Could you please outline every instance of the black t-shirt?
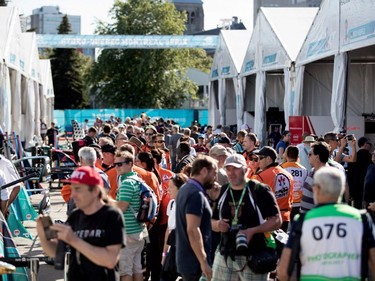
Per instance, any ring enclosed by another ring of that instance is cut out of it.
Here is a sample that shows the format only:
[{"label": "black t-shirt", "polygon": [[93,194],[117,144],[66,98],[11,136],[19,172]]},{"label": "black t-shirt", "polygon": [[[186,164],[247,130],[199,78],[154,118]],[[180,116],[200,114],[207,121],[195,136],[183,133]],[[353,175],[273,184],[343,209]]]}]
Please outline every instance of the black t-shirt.
[{"label": "black t-shirt", "polygon": [[182,274],[199,274],[201,270],[199,262],[194,253],[189,241],[187,230],[186,214],[190,214],[195,215],[201,218],[200,230],[201,232],[205,251],[207,255],[209,264],[211,264],[210,256],[211,254],[211,218],[212,212],[208,200],[203,192],[192,182],[194,180],[189,180],[189,182],[182,186],[179,191],[176,200],[176,260],[178,272]]},{"label": "black t-shirt", "polygon": [[[82,239],[92,245],[100,247],[105,247],[111,245],[124,244],[124,223],[122,214],[115,208],[106,205],[92,215],[85,215],[81,210],[77,209],[69,216],[67,222],[72,228],[75,234]],[[71,255],[68,275],[68,279],[73,281],[77,280],[104,281],[119,281],[118,266],[113,269],[109,269],[95,264],[83,255],[78,252],[71,246]]]},{"label": "black t-shirt", "polygon": [[[229,220],[231,226],[234,218],[235,210],[235,206],[238,206],[243,190],[233,190],[232,188],[233,200],[230,191],[226,185],[223,185],[224,189],[222,195],[217,199],[218,205],[217,203],[213,215],[213,219],[217,220],[220,218],[219,213],[221,211],[221,218]],[[278,215],[279,210],[275,197],[270,188],[266,185],[262,184],[258,184],[254,189],[255,199],[253,195],[253,199],[257,205],[264,219]],[[260,224],[258,214],[255,209],[250,200],[249,192],[249,188],[247,188],[240,207],[238,211],[238,224],[242,226],[241,229],[245,229],[257,226]],[[252,239],[249,243],[249,250],[264,246],[265,242],[264,235],[260,233],[254,235]],[[223,243],[223,236],[221,241]],[[234,198],[235,204],[233,202]]]}]

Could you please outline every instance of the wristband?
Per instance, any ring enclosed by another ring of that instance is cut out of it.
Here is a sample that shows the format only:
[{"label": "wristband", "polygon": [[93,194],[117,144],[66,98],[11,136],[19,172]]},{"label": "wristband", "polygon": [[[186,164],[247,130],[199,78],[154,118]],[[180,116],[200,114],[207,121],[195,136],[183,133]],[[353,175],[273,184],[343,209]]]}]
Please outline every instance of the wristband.
[{"label": "wristband", "polygon": [[166,254],[168,253],[164,252],[162,253],[162,257],[166,257]]}]

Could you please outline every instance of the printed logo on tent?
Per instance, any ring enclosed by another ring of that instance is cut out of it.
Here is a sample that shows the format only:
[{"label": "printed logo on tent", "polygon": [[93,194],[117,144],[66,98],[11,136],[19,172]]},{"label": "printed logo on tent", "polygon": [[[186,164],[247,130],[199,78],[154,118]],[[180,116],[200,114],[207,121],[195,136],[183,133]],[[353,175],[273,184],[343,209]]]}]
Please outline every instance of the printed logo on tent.
[{"label": "printed logo on tent", "polygon": [[229,75],[230,73],[230,66],[225,66],[227,67],[222,67],[222,71],[221,74],[224,75]]},{"label": "printed logo on tent", "polygon": [[251,60],[247,62],[246,61],[245,72],[252,71],[250,70],[254,69],[254,60]]},{"label": "printed logo on tent", "polygon": [[20,230],[16,229],[13,231],[13,232],[15,236],[19,236],[20,234]]}]

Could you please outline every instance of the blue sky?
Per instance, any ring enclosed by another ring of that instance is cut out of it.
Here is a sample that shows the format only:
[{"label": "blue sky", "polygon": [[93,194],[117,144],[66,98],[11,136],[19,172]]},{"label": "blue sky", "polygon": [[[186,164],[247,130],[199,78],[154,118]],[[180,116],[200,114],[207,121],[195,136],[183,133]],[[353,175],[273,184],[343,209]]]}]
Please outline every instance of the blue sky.
[{"label": "blue sky", "polygon": [[[43,6],[60,6],[60,12],[75,15],[81,15],[81,34],[92,34],[95,28],[95,20],[98,19],[108,21],[108,13],[114,2],[113,0],[31,0],[11,0],[7,6],[18,6],[19,14],[30,15],[33,9]],[[249,28],[252,24],[253,0],[203,0],[204,4],[205,22],[205,29],[211,29],[221,24],[221,19],[229,19],[236,15]]]}]

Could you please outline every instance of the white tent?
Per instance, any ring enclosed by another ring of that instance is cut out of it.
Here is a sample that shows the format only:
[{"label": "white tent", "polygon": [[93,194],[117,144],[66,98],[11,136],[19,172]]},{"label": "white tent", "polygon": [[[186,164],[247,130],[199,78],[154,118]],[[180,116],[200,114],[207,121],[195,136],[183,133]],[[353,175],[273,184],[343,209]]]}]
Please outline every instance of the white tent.
[{"label": "white tent", "polygon": [[[344,125],[345,112],[347,116],[362,116],[362,114],[375,114],[375,24],[375,0],[363,0],[361,1],[348,1],[340,6],[340,44],[339,48],[341,56],[345,58],[348,65],[343,64],[342,69],[341,76],[347,78],[342,84],[344,89],[345,82],[347,86],[347,97],[345,100],[345,90],[342,91],[343,95],[337,97],[338,102],[332,101],[336,103],[342,103],[343,110],[335,112],[332,117],[336,116],[336,123],[340,126]],[[367,135],[370,133],[375,134],[375,130],[371,131],[369,130],[365,132],[367,136],[373,138],[375,135]],[[347,75],[344,74],[347,69]]]},{"label": "white tent", "polygon": [[36,41],[36,35],[33,31],[28,33],[21,33],[21,39],[23,46],[28,46],[28,48],[25,48],[23,55],[25,59],[25,71],[27,79],[27,86],[28,90],[26,96],[21,96],[21,99],[26,99],[27,103],[24,119],[22,131],[26,142],[26,147],[32,139],[34,135],[38,137],[40,136],[40,126],[41,100],[40,86],[41,80],[41,72],[39,62],[39,58],[38,49]]},{"label": "white tent", "polygon": [[294,115],[330,115],[336,131],[344,127],[346,116],[360,116],[364,113],[373,113],[375,109],[375,99],[373,94],[375,90],[375,83],[373,78],[375,73],[374,61],[375,43],[375,0],[364,0],[362,1],[345,1],[341,3],[337,1],[323,1],[321,7],[297,60],[297,65],[305,68],[304,73],[300,78],[300,83],[303,87],[302,109]]},{"label": "white tent", "polygon": [[52,76],[50,60],[46,59],[39,60],[41,72],[42,89],[43,97],[44,102],[42,104],[41,115],[41,119],[43,119],[46,124],[50,124],[53,120],[53,107],[54,93]]},{"label": "white tent", "polygon": [[294,62],[318,10],[317,8],[266,8],[262,7],[258,14],[253,34],[249,44],[245,58],[241,69],[242,84],[245,89],[244,105],[244,110],[254,112],[255,117],[254,124],[254,131],[258,136],[261,141],[265,140],[266,124],[265,114],[267,109],[271,107],[277,108],[284,112],[287,126],[288,117],[293,110],[292,106],[295,94],[294,80],[295,76]]},{"label": "white tent", "polygon": [[19,73],[22,69],[23,63],[19,55],[21,48],[20,36],[21,32],[20,23],[17,8],[0,7],[0,109],[1,107],[0,116],[0,125],[3,130],[10,133],[12,130],[12,119],[11,114],[13,110],[12,105],[15,103],[12,103],[12,89],[15,89],[20,86],[16,79],[11,79],[11,73],[15,72]]},{"label": "white tent", "polygon": [[242,114],[242,111],[235,111],[238,106],[237,101],[242,94],[240,86],[238,82],[238,74],[239,74],[247,46],[250,38],[251,32],[246,30],[222,30],[220,34],[218,46],[216,50],[210,75],[209,100],[209,124],[215,126],[219,124],[224,125],[234,125],[232,124],[242,125],[237,122],[238,118],[237,114]]}]

